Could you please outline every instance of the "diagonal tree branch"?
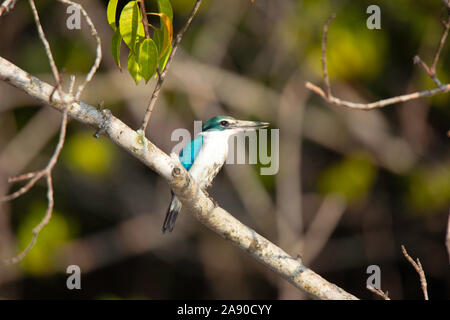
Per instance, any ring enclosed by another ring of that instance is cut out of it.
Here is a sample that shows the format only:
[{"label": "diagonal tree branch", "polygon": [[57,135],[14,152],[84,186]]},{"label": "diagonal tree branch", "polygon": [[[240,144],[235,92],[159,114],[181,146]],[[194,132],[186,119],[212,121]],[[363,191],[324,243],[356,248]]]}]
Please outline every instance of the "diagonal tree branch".
[{"label": "diagonal tree branch", "polygon": [[[297,287],[312,297],[319,299],[326,299],[353,300],[358,298],[324,279],[313,271],[305,266],[300,258],[291,256],[274,244],[243,224],[222,208],[216,207],[211,199],[207,197],[180,163],[177,155],[169,157],[150,141],[126,125],[120,120],[107,111],[102,111],[81,101],[74,101],[67,110],[70,117],[85,124],[101,129],[115,143],[138,159],[166,180],[171,188],[186,208],[203,224],[265,265]],[[0,79],[59,111],[64,111],[63,104],[71,101],[71,97],[65,94],[52,100],[49,98],[54,87],[34,77],[0,56]]]}]

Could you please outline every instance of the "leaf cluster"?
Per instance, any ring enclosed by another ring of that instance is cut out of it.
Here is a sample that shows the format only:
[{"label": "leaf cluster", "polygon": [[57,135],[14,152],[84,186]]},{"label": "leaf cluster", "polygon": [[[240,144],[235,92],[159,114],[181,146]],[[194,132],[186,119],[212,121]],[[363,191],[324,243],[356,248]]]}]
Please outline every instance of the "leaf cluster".
[{"label": "leaf cluster", "polygon": [[120,56],[121,43],[124,42],[129,50],[127,66],[130,74],[137,84],[144,78],[147,83],[158,70],[163,70],[166,64],[172,50],[173,28],[172,22],[173,18],[173,12],[171,4],[169,0],[157,0],[159,12],[153,13],[149,13],[145,12],[145,15],[155,15],[160,17],[160,27],[158,28],[148,24],[153,30],[151,37],[150,32],[146,32],[144,21],[147,17],[143,18],[141,2],[137,0],[130,1],[124,6],[119,15],[119,20],[116,22],[117,10],[119,0],[110,0],[107,7],[107,21],[114,31],[111,43],[111,53],[120,70],[121,69]]}]

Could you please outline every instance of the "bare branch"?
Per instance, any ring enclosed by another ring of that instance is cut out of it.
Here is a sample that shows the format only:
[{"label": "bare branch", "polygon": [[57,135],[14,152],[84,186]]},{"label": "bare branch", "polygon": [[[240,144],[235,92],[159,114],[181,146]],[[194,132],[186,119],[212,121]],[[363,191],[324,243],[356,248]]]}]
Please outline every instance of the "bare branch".
[{"label": "bare branch", "polygon": [[18,0],[4,0],[1,6],[0,7],[0,16],[1,16],[5,13],[7,13],[12,10],[15,6]]},{"label": "bare branch", "polygon": [[15,177],[11,177],[8,179],[8,183],[19,182],[19,181],[28,180],[36,176],[37,172],[31,172],[29,173],[23,174]]},{"label": "bare branch", "polygon": [[430,68],[417,54],[414,58],[414,63],[420,65],[424,69],[427,74],[434,82],[438,88],[443,86],[442,85],[441,81],[437,78],[436,73],[436,68],[443,48],[449,32],[450,26],[450,18],[448,16],[447,21],[443,20],[441,21],[444,27],[444,30],[442,35],[437,49],[433,61],[432,65]]},{"label": "bare branch", "polygon": [[323,29],[322,48],[322,55],[321,59],[325,90],[318,86],[308,81],[305,84],[306,87],[322,97],[326,102],[339,106],[354,109],[367,110],[384,107],[390,105],[420,98],[433,96],[442,93],[446,93],[450,91],[450,84],[442,84],[436,75],[436,68],[441,53],[448,35],[450,26],[450,16],[447,21],[443,21],[444,31],[441,37],[440,42],[433,61],[431,68],[418,56],[415,56],[414,63],[419,64],[425,71],[429,77],[433,80],[437,87],[437,88],[430,90],[425,90],[384,99],[369,103],[357,103],[339,99],[332,94],[327,67],[327,43],[329,26],[335,17],[334,13],[326,22]]},{"label": "bare branch", "polygon": [[366,288],[370,291],[381,297],[385,300],[391,300],[388,295],[388,292],[385,293],[381,290],[369,285],[367,285]]},{"label": "bare branch", "polygon": [[0,199],[2,201],[10,201],[15,199],[19,197],[29,191],[35,184],[39,179],[45,175],[45,172],[41,171],[28,173],[18,177],[13,177],[8,180],[17,181],[24,180],[24,176],[29,176],[31,180],[24,186],[15,192]]},{"label": "bare branch", "polygon": [[64,144],[68,119],[68,107],[63,112],[63,118],[62,120],[58,143],[52,156],[45,169],[34,173],[25,174],[9,180],[17,181],[32,177],[25,187],[22,188],[17,192],[3,199],[4,201],[14,199],[27,192],[41,177],[46,176],[47,188],[47,195],[48,205],[45,216],[39,224],[32,230],[33,237],[26,249],[16,256],[10,259],[5,260],[5,263],[10,264],[16,263],[21,261],[35,245],[38,235],[46,224],[50,221],[52,214],[54,205],[52,177],[52,172]]},{"label": "bare branch", "polygon": [[437,87],[441,87],[442,85],[442,84],[436,75],[435,70],[430,69],[426,63],[421,59],[419,55],[416,55],[413,60],[415,65],[416,64],[417,64],[421,66],[427,74],[433,81],[435,83]]},{"label": "bare branch", "polygon": [[[58,143],[52,156],[46,166],[43,170],[20,175],[9,179],[9,182],[15,182],[29,179],[28,183],[20,189],[12,194],[1,199],[3,201],[7,201],[15,199],[19,197],[30,190],[40,178],[46,176],[47,188],[47,196],[48,204],[45,216],[39,224],[32,231],[33,235],[32,239],[26,249],[16,256],[10,259],[5,260],[6,264],[16,263],[22,260],[34,246],[38,236],[43,227],[50,221],[52,215],[54,204],[52,178],[52,172],[64,144],[68,119],[68,105],[70,104],[63,100],[62,109],[63,115],[61,125]],[[47,56],[49,60],[50,66],[57,84],[52,90],[49,97],[49,101],[54,101],[54,93],[58,90],[59,98],[63,97],[61,86],[62,78],[59,73],[54,60],[48,41],[42,28],[37,10],[35,5],[34,0],[28,0],[31,7],[40,38],[44,45]],[[71,76],[70,91],[73,91],[74,77]],[[76,95],[81,95],[82,85]],[[86,79],[84,86],[90,80]],[[93,32],[94,35],[95,28]]]},{"label": "bare branch", "polygon": [[420,98],[433,96],[442,93],[446,93],[450,91],[450,84],[443,85],[442,87],[430,90],[425,90],[403,95],[381,100],[375,102],[369,103],[357,103],[339,99],[339,98],[332,96],[328,98],[322,88],[315,85],[310,82],[306,82],[305,87],[313,91],[317,94],[321,96],[328,102],[335,105],[349,108],[353,109],[366,110],[383,107],[394,104],[408,101]]},{"label": "bare branch", "polygon": [[75,95],[75,99],[80,99],[82,93],[86,86],[92,79],[99,67],[102,59],[101,40],[95,27],[92,21],[87,13],[83,7],[79,4],[69,0],[59,0],[59,1],[68,5],[72,5],[78,8],[82,13],[85,19],[91,30],[92,35],[96,41],[97,45],[96,50],[96,58],[90,70],[86,76],[85,81],[79,86],[77,91]]},{"label": "bare branch", "polygon": [[[235,245],[309,295],[318,299],[329,299],[352,300],[358,298],[329,282],[304,265],[301,259],[290,256],[283,250],[243,224],[222,208],[216,207],[213,202],[198,186],[195,181],[191,179],[189,174],[180,164],[177,156],[171,158],[151,142],[130,128],[110,113],[100,110],[81,101],[74,101],[68,109],[68,116],[81,122],[104,130],[105,134],[114,142],[153,170],[167,181],[172,189],[183,204],[194,216],[199,221],[218,234]],[[0,79],[22,90],[29,95],[47,104],[60,111],[65,111],[62,102],[70,98],[66,94],[59,100],[50,101],[49,96],[54,87],[32,76],[6,60],[0,57]]]},{"label": "bare branch", "polygon": [[323,76],[325,84],[326,92],[328,98],[332,96],[330,83],[328,74],[327,61],[326,54],[327,56],[327,47],[328,33],[329,27],[332,22],[336,17],[336,14],[332,14],[325,24],[324,27],[323,31],[322,48],[322,66]]},{"label": "bare branch", "polygon": [[[448,17],[446,22],[443,18],[442,21],[441,21],[444,27],[444,30],[440,40],[440,42],[435,54],[435,55],[431,69],[434,73],[436,72],[436,68],[443,48],[446,40],[447,39],[450,27],[450,17]],[[447,6],[449,5],[447,4],[446,4]]]},{"label": "bare branch", "polygon": [[[56,83],[57,83],[55,87],[57,87],[61,97],[61,85],[60,75],[53,57],[50,46],[47,40],[41,24],[40,21],[38,13],[35,5],[34,0],[29,0],[29,4],[32,10],[34,18],[39,35],[40,38],[44,46],[50,64],[51,70],[55,79]],[[53,98],[53,93],[52,96]]]},{"label": "bare branch", "polygon": [[175,38],[173,43],[172,50],[165,67],[161,72],[158,68],[158,80],[156,84],[149,103],[144,116],[142,124],[140,128],[144,133],[147,127],[153,110],[157,100],[163,83],[170,66],[173,58],[182,39],[185,33],[189,27],[198,11],[203,0],[197,0],[194,6],[188,19],[183,27],[179,32]]},{"label": "bare branch", "polygon": [[427,288],[427,283],[424,271],[420,261],[418,257],[416,262],[410,257],[405,248],[404,245],[401,246],[402,252],[405,257],[411,264],[419,275],[421,284],[422,292],[423,290],[424,298],[425,300],[429,300]]}]

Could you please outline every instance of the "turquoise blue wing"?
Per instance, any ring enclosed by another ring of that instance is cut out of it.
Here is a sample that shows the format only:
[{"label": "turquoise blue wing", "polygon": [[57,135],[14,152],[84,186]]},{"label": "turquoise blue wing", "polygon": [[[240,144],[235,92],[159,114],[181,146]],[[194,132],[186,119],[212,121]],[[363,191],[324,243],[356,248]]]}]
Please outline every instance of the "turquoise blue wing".
[{"label": "turquoise blue wing", "polygon": [[198,136],[189,143],[181,152],[179,156],[181,164],[185,167],[186,170],[189,170],[191,167],[203,144],[203,136],[199,135],[201,136]]}]

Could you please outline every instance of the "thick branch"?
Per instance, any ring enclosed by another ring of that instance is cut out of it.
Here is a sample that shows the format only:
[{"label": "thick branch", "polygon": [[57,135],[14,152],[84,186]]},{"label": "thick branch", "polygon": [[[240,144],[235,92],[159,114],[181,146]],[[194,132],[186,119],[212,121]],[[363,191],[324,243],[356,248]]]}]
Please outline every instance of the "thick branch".
[{"label": "thick branch", "polygon": [[[143,136],[130,128],[109,112],[101,111],[83,102],[74,102],[69,108],[68,115],[74,119],[102,130],[110,139],[167,180],[170,186],[186,208],[201,222],[215,232],[242,249],[262,263],[314,298],[323,299],[339,299],[352,300],[357,298],[331,283],[327,281],[304,265],[301,259],[290,256],[280,248],[240,222],[222,208],[216,207],[179,163],[178,157],[174,156],[171,158]],[[0,79],[34,97],[40,101],[62,112],[64,108],[64,103],[70,102],[70,96],[66,95],[56,97],[52,100],[49,99],[53,90],[52,86],[30,75],[5,59],[0,57]]]}]

